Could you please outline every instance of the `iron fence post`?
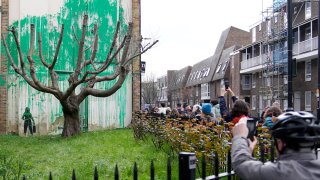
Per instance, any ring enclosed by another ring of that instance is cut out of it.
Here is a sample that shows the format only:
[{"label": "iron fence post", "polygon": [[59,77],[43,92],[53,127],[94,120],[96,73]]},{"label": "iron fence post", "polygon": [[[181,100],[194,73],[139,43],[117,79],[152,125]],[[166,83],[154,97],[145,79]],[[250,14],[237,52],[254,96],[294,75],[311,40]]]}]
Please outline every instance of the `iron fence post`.
[{"label": "iron fence post", "polygon": [[187,152],[180,152],[179,155],[179,180],[195,180],[196,169],[196,165],[197,159],[195,153]]},{"label": "iron fence post", "polygon": [[206,180],[204,179],[206,179],[206,164],[205,155],[206,154],[202,153],[202,179]]}]

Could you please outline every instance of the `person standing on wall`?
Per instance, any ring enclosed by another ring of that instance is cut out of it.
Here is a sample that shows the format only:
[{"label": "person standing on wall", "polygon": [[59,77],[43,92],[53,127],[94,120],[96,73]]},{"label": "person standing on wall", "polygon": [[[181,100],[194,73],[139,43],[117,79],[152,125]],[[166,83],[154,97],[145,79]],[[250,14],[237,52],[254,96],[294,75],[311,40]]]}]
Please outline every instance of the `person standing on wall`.
[{"label": "person standing on wall", "polygon": [[28,127],[31,134],[32,135],[33,135],[33,131],[32,126],[33,128],[34,121],[33,117],[30,111],[30,108],[28,107],[26,107],[25,110],[24,114],[23,112],[22,120],[24,120],[24,133],[26,137],[27,135],[27,131]]}]

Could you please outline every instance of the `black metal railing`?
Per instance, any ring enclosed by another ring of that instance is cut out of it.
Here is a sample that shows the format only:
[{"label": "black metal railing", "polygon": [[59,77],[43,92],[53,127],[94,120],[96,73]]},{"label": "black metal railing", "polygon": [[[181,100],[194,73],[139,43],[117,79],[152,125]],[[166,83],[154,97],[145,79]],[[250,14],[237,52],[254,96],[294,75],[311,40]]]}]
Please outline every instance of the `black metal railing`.
[{"label": "black metal railing", "polygon": [[[150,166],[150,180],[154,180],[155,178],[155,172],[154,163],[152,159]],[[171,175],[172,177],[171,170],[171,163],[170,159],[168,159],[167,168],[167,179],[170,180],[171,180]],[[138,171],[137,164],[135,161],[133,168],[133,180],[138,180]],[[118,167],[118,165],[115,166],[114,175],[114,180],[119,180],[120,178]],[[99,179],[99,175],[97,167],[95,167],[94,170],[93,174],[93,178],[94,180],[98,180]],[[71,177],[72,180],[76,180],[77,178],[75,169],[73,169]],[[53,176],[51,172],[49,174],[49,180],[52,180],[53,178]],[[27,179],[24,175],[23,178],[23,180],[25,180]]]}]

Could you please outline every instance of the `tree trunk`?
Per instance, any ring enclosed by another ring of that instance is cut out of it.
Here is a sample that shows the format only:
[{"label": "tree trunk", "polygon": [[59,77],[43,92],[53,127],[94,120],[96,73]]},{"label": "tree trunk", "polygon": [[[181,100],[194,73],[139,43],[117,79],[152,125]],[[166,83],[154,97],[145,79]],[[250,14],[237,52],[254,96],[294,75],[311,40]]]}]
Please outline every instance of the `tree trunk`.
[{"label": "tree trunk", "polygon": [[75,103],[75,101],[72,101],[72,97],[69,97],[67,101],[65,102],[61,102],[61,104],[63,108],[64,122],[64,126],[62,134],[62,137],[68,137],[80,134],[81,133],[80,124],[79,108],[79,104]]}]

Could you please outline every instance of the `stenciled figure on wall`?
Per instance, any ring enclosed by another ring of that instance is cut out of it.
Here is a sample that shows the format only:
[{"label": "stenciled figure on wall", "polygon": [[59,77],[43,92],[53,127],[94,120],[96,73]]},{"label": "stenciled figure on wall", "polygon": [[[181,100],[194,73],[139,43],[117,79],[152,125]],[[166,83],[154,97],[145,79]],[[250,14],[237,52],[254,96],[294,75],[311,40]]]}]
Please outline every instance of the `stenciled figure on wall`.
[{"label": "stenciled figure on wall", "polygon": [[33,130],[34,120],[30,111],[30,108],[28,107],[26,107],[25,110],[24,114],[23,112],[22,120],[24,120],[24,133],[26,137],[27,135],[27,130],[29,127],[30,134],[33,135]]}]

